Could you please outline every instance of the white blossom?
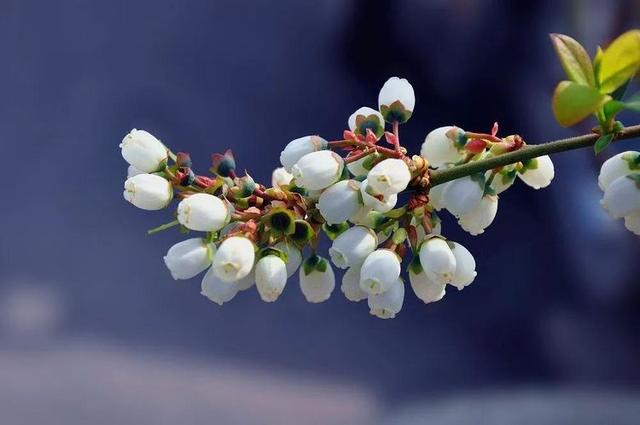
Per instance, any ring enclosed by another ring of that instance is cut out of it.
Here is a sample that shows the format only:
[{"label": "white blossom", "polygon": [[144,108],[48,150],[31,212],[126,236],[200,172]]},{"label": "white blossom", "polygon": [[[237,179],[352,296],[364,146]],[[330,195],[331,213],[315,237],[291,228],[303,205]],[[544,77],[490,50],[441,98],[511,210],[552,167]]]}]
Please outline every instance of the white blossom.
[{"label": "white blossom", "polygon": [[443,298],[446,292],[446,284],[435,282],[429,278],[423,269],[417,274],[413,269],[409,267],[409,280],[412,288],[417,297],[426,304],[439,301]]},{"label": "white blossom", "polygon": [[450,213],[457,217],[472,211],[480,202],[483,196],[484,190],[483,178],[478,178],[475,176],[467,176],[448,182],[442,192],[441,203]]},{"label": "white blossom", "polygon": [[344,160],[337,153],[327,150],[313,152],[305,155],[293,166],[291,171],[295,178],[296,184],[308,190],[319,190],[327,188],[338,181],[342,173],[344,166]]},{"label": "white blossom", "polygon": [[636,211],[624,217],[625,226],[628,230],[636,235],[640,236],[640,211]]},{"label": "white blossom", "polygon": [[610,158],[603,163],[601,167],[598,179],[598,183],[601,190],[605,191],[613,181],[619,178],[636,172],[640,168],[640,164],[638,164],[640,157],[640,152],[631,151],[627,151],[618,154]]},{"label": "white blossom", "polygon": [[213,256],[215,252],[215,245],[207,242],[201,238],[191,238],[174,244],[164,257],[164,261],[172,276],[175,280],[192,278],[206,269],[211,265]]},{"label": "white blossom", "polygon": [[369,158],[369,156],[366,156],[351,162],[347,163],[346,165],[350,173],[355,177],[362,176],[366,176],[369,171],[364,165]]},{"label": "white blossom", "polygon": [[445,188],[450,182],[434,186],[430,188],[428,193],[429,203],[435,210],[439,211],[444,207],[442,199],[442,194]]},{"label": "white blossom", "polygon": [[527,185],[535,189],[545,188],[550,184],[555,174],[553,162],[547,154],[539,157],[532,159],[526,167],[518,172],[518,177]]},{"label": "white blossom", "polygon": [[338,267],[344,269],[350,267],[361,265],[369,254],[373,252],[376,248],[378,243],[376,234],[369,228],[362,226],[353,226],[342,233],[334,240],[329,252],[332,262]]},{"label": "white blossom", "polygon": [[256,286],[262,300],[266,302],[272,302],[276,301],[283,291],[287,281],[287,272],[285,262],[279,257],[275,255],[266,255],[257,262],[255,268],[255,278]]},{"label": "white blossom", "polygon": [[321,193],[317,206],[322,216],[328,224],[339,224],[346,221],[358,212],[362,204],[359,193],[361,183],[356,180],[343,180],[334,184]]},{"label": "white blossom", "polygon": [[171,184],[165,179],[159,176],[151,174],[139,174],[127,179],[124,184],[124,189],[123,193],[124,199],[140,209],[149,210],[159,210],[168,206],[173,197],[173,189]]},{"label": "white blossom", "polygon": [[368,299],[368,305],[370,309],[370,314],[383,319],[390,319],[395,317],[401,310],[403,304],[405,292],[404,284],[401,278],[397,278],[393,283],[388,290],[380,294],[369,294]]},{"label": "white blossom", "polygon": [[361,289],[369,294],[379,294],[388,290],[397,280],[400,275],[400,261],[397,254],[387,249],[378,249],[367,256],[362,266],[360,274],[360,285]]},{"label": "white blossom", "polygon": [[279,188],[279,187],[289,185],[292,179],[293,179],[293,175],[288,172],[284,167],[277,167],[272,173],[272,187]]},{"label": "white blossom", "polygon": [[428,161],[429,166],[433,168],[438,168],[461,161],[465,153],[457,147],[454,138],[463,133],[463,130],[457,128],[452,126],[444,126],[431,131],[426,137],[422,145],[420,154],[424,159]]},{"label": "white blossom", "polygon": [[[377,119],[377,125],[383,130],[385,126],[385,122],[383,116],[380,112],[369,107],[362,107],[358,109],[348,117],[348,127],[353,133],[357,128],[356,120],[358,116],[368,117],[374,115]],[[376,132],[373,128],[372,131]]]},{"label": "white blossom", "polygon": [[634,177],[640,177],[639,173],[621,177],[611,182],[605,191],[601,204],[613,218],[620,218],[634,213],[640,211],[640,181]]},{"label": "white blossom", "polygon": [[131,165],[143,172],[148,173],[152,173],[161,170],[166,165],[168,154],[166,147],[156,138],[147,131],[134,129],[124,137],[120,145],[122,157]]},{"label": "white blossom", "polygon": [[329,298],[335,287],[335,276],[332,268],[328,261],[321,257],[317,257],[312,261],[317,262],[312,266],[309,265],[309,258],[300,269],[299,276],[300,288],[307,301],[311,303],[319,303],[325,301]]},{"label": "white blossom", "polygon": [[369,295],[360,288],[360,274],[361,266],[357,265],[349,268],[347,270],[344,274],[342,280],[341,290],[349,301],[358,302],[367,298]]},{"label": "white blossom", "polygon": [[381,213],[385,213],[394,208],[397,202],[398,196],[396,193],[385,195],[377,193],[369,184],[368,179],[365,179],[361,184],[360,189],[362,200],[365,206]]},{"label": "white blossom", "polygon": [[461,215],[458,220],[458,224],[466,231],[472,235],[478,235],[483,233],[485,229],[491,225],[497,213],[498,205],[498,196],[492,195],[485,195],[477,205],[471,210]]},{"label": "white blossom", "polygon": [[233,236],[224,240],[220,245],[214,257],[212,267],[219,278],[227,282],[237,281],[248,275],[251,271],[253,267],[255,259],[255,252],[253,243],[247,238],[240,236]]},{"label": "white blossom", "polygon": [[[384,84],[379,93],[378,100],[379,109],[388,121],[390,121],[388,116],[385,115],[385,110],[391,107],[395,102],[399,102],[405,110],[412,114],[415,106],[415,94],[412,86],[406,79],[395,77],[390,77]],[[406,121],[407,117],[402,121]]]},{"label": "white blossom", "polygon": [[460,290],[472,283],[477,274],[475,270],[476,266],[475,260],[473,256],[466,247],[456,242],[452,242],[453,246],[452,251],[456,261],[456,266],[455,273],[450,283]]},{"label": "white blossom", "polygon": [[438,283],[450,283],[455,276],[456,268],[456,259],[452,251],[446,241],[438,237],[433,237],[424,242],[420,248],[419,254],[420,262],[425,272],[430,279]]},{"label": "white blossom", "polygon": [[213,267],[211,267],[204,276],[201,285],[201,294],[205,296],[218,305],[222,305],[235,297],[239,290],[238,284],[235,282],[227,282],[220,279],[215,273]]},{"label": "white blossom", "polygon": [[287,272],[287,276],[290,277],[295,273],[300,266],[302,261],[302,257],[301,252],[296,246],[291,243],[281,241],[274,245],[274,248],[278,249],[282,251],[286,254],[287,258],[286,265]]},{"label": "white blossom", "polygon": [[283,167],[289,172],[291,172],[293,166],[304,156],[309,153],[327,149],[328,143],[325,139],[315,135],[310,136],[306,136],[290,141],[280,155],[280,161]]},{"label": "white blossom", "polygon": [[403,191],[407,186],[411,179],[411,174],[407,164],[402,159],[389,158],[380,162],[374,166],[367,176],[368,185],[375,191],[384,195],[396,194]]},{"label": "white blossom", "polygon": [[131,165],[129,165],[127,169],[127,178],[130,178],[136,175],[143,174],[145,174],[146,173],[142,171]]},{"label": "white blossom", "polygon": [[199,231],[217,231],[221,229],[228,223],[230,214],[227,205],[219,198],[213,195],[202,193],[197,193],[189,196],[181,201],[178,206],[177,213],[178,222],[190,230]]},{"label": "white blossom", "polygon": [[[491,183],[491,186],[495,193],[493,194],[497,195],[505,191],[512,186],[515,181],[516,174],[513,170],[513,165],[504,167],[502,171],[498,172],[493,179]],[[493,171],[489,170],[485,175],[485,179],[488,179]]]}]

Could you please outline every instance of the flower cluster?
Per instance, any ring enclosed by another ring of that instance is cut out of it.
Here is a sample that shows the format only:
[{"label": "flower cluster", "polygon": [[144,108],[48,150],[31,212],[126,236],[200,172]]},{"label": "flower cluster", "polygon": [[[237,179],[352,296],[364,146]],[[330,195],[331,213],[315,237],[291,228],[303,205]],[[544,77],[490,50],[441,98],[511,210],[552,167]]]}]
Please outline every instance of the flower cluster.
[{"label": "flower cluster", "polygon": [[598,180],[599,187],[605,192],[601,203],[604,209],[615,219],[620,218],[624,218],[625,227],[634,234],[640,235],[640,152],[632,151],[626,151],[610,158],[603,163]]}]

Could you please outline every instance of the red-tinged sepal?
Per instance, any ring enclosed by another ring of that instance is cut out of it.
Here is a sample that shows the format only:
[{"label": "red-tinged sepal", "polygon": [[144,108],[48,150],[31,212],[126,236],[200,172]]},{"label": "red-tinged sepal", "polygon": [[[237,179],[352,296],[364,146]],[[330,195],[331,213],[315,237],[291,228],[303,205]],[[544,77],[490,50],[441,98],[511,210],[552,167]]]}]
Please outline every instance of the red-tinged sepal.
[{"label": "red-tinged sepal", "polygon": [[192,184],[195,180],[195,176],[193,172],[190,168],[186,167],[181,167],[176,170],[174,177],[174,183],[183,186],[188,186]]},{"label": "red-tinged sepal", "polygon": [[386,132],[384,133],[386,142],[391,145],[396,146],[398,145],[398,140],[395,134],[391,133],[393,132]]},{"label": "red-tinged sepal", "polygon": [[367,128],[366,133],[365,141],[370,144],[374,144],[377,143],[378,139],[374,132],[370,129],[368,129]]},{"label": "red-tinged sepal", "polygon": [[466,143],[465,148],[468,152],[475,154],[481,153],[485,150],[487,146],[487,142],[483,140],[479,139],[471,139]]},{"label": "red-tinged sepal", "polygon": [[358,140],[358,139],[355,133],[349,130],[344,130],[343,133],[343,138],[346,140]]}]

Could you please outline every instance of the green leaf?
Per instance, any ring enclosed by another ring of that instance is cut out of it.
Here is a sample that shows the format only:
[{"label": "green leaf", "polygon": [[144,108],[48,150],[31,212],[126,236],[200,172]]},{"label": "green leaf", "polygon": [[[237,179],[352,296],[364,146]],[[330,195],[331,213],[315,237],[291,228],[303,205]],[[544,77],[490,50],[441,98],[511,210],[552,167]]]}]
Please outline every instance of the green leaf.
[{"label": "green leaf", "polygon": [[601,93],[610,93],[622,85],[636,74],[640,67],[640,30],[633,30],[625,33],[620,36],[611,43],[603,53],[599,70],[599,80]]},{"label": "green leaf", "polygon": [[603,109],[605,116],[606,120],[613,117],[618,113],[625,108],[625,103],[617,100],[612,100],[604,104]]},{"label": "green leaf", "polygon": [[601,47],[599,46],[598,46],[594,57],[593,64],[594,72],[596,80],[598,83],[600,81],[600,77],[599,79],[601,65],[602,57],[604,53]]},{"label": "green leaf", "polygon": [[597,140],[594,145],[594,150],[596,154],[598,154],[604,150],[611,142],[614,136],[612,133],[608,133],[601,136]]},{"label": "green leaf", "polygon": [[567,127],[573,125],[582,120],[602,106],[610,97],[600,93],[594,88],[569,81],[562,81],[557,86],[552,99],[552,108],[557,121],[563,126]]},{"label": "green leaf", "polygon": [[569,79],[577,83],[595,87],[596,83],[593,67],[590,57],[581,44],[572,38],[562,34],[550,34],[551,40],[563,68]]}]

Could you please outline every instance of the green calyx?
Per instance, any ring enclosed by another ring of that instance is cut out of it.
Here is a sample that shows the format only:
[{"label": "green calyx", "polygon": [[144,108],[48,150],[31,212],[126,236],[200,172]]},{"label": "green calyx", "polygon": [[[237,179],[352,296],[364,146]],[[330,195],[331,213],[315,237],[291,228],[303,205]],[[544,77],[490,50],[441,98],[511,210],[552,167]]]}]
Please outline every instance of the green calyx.
[{"label": "green calyx", "polygon": [[326,272],[328,265],[327,260],[321,257],[316,254],[313,254],[303,262],[302,267],[304,274],[308,275],[314,271],[318,271],[318,272],[322,273]]},{"label": "green calyx", "polygon": [[287,253],[279,249],[272,247],[266,247],[259,250],[256,255],[256,261],[258,261],[263,258],[271,255],[275,256],[279,258],[286,263],[288,261],[288,257]]},{"label": "green calyx", "polygon": [[358,115],[355,120],[356,126],[355,130],[355,134],[363,136],[367,136],[367,130],[371,130],[379,139],[384,133],[384,123],[381,123],[378,116],[373,114],[367,116],[363,115]]},{"label": "green calyx", "polygon": [[304,245],[314,237],[315,233],[313,228],[307,221],[303,220],[296,220],[294,223],[294,231],[289,237],[292,241],[299,245]]},{"label": "green calyx", "polygon": [[263,219],[265,223],[275,235],[290,235],[294,233],[296,229],[295,226],[296,217],[293,212],[283,207],[279,207],[271,210]]},{"label": "green calyx", "polygon": [[390,105],[381,105],[380,111],[386,121],[390,123],[397,122],[401,123],[405,123],[412,116],[412,111],[407,110],[403,104],[399,101],[395,101]]},{"label": "green calyx", "polygon": [[423,272],[423,268],[420,261],[419,255],[415,255],[411,261],[408,266],[408,271],[412,273],[417,275]]}]

